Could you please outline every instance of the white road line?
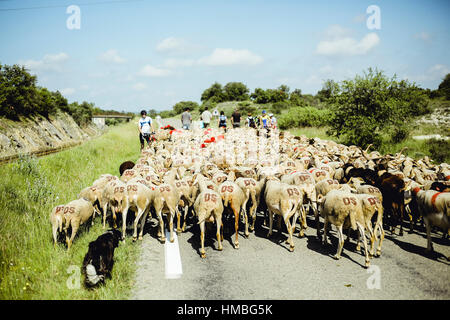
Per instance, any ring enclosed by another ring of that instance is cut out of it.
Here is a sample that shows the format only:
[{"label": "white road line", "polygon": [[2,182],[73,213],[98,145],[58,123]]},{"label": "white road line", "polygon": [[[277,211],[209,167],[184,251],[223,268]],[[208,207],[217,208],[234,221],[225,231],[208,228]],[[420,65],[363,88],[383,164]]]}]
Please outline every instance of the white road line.
[{"label": "white road line", "polygon": [[182,266],[177,235],[174,231],[174,241],[172,244],[170,241],[170,233],[167,229],[166,231],[165,254],[165,279],[177,279],[181,277],[182,273]]}]

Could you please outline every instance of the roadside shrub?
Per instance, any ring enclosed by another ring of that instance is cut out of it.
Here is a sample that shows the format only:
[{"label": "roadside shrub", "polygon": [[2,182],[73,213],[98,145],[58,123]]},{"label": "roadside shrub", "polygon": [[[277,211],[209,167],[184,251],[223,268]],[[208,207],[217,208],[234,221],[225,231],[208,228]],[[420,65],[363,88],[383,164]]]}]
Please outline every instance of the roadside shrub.
[{"label": "roadside shrub", "polygon": [[276,114],[281,114],[282,110],[284,110],[289,109],[291,105],[287,102],[282,101],[274,103],[273,103],[271,107],[270,108],[271,111]]},{"label": "roadside shrub", "polygon": [[289,109],[287,113],[282,114],[278,119],[278,124],[281,129],[286,129],[294,127],[318,127],[327,126],[331,113],[328,109],[319,110],[313,107],[295,107],[290,109]]},{"label": "roadside shrub", "polygon": [[391,141],[394,143],[399,143],[404,141],[409,137],[410,129],[405,125],[401,125],[399,126],[395,126],[392,131],[391,136]]},{"label": "roadside shrub", "polygon": [[450,141],[446,140],[430,139],[428,143],[429,152],[431,156],[435,163],[442,163],[444,162],[449,163],[450,161]]}]

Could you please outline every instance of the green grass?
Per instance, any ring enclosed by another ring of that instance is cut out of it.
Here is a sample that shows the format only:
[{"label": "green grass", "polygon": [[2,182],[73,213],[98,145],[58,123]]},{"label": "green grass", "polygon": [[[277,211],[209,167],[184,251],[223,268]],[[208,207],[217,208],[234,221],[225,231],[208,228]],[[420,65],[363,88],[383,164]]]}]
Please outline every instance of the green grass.
[{"label": "green grass", "polygon": [[[83,285],[83,277],[76,277],[73,271],[68,273],[69,266],[75,266],[80,272],[83,259],[87,251],[89,242],[95,240],[103,231],[100,217],[96,217],[94,226],[81,226],[69,252],[62,242],[54,249],[49,218],[51,210],[55,205],[64,204],[75,199],[82,188],[89,186],[102,174],[107,173],[118,175],[118,167],[124,161],[129,160],[136,161],[140,154],[140,147],[134,121],[110,129],[102,136],[68,150],[37,159],[26,157],[15,162],[1,167],[0,198],[0,299],[127,299],[134,280],[135,264],[129,262],[136,261],[140,250],[139,244],[131,242],[129,238],[116,249],[112,279],[106,281],[106,285],[94,290],[86,290]],[[79,289],[70,289],[66,283],[75,277],[81,284]]]}]

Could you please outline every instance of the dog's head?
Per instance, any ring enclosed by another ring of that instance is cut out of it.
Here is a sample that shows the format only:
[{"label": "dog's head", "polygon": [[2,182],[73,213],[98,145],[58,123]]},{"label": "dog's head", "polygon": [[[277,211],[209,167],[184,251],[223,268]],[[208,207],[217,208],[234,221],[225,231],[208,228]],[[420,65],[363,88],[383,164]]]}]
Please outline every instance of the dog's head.
[{"label": "dog's head", "polygon": [[114,248],[118,247],[122,234],[118,229],[112,229],[107,231],[108,234],[109,232],[112,236],[113,240],[113,246]]}]

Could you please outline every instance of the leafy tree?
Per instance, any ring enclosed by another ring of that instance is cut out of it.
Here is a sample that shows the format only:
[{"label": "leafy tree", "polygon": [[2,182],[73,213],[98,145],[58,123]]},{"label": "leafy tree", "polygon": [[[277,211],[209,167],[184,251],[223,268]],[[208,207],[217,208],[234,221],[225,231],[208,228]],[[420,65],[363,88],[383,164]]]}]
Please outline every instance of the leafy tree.
[{"label": "leafy tree", "polygon": [[15,65],[11,66],[3,65],[5,66],[0,65],[0,114],[8,117],[12,119],[17,119],[21,115],[28,115],[32,113],[35,105],[37,92],[36,91],[36,77],[27,72],[23,66]]},{"label": "leafy tree", "polygon": [[334,80],[330,79],[327,79],[323,84],[322,89],[318,91],[317,96],[320,100],[321,101],[326,101],[330,98],[336,94],[339,89],[339,85]]},{"label": "leafy tree", "polygon": [[249,99],[249,90],[246,85],[240,82],[228,82],[223,89],[223,93],[224,97],[226,100],[224,101],[244,101]]},{"label": "leafy tree", "polygon": [[216,82],[203,92],[201,96],[201,101],[204,102],[209,101],[218,103],[221,102],[225,101],[225,96],[223,90],[222,85]]},{"label": "leafy tree", "polygon": [[173,106],[173,112],[174,110],[175,114],[179,114],[183,112],[187,108],[189,108],[191,112],[192,111],[199,108],[199,106],[197,102],[189,101],[180,101]]},{"label": "leafy tree", "polygon": [[270,98],[267,92],[264,90],[260,88],[255,88],[254,92],[252,93],[250,97],[255,101],[253,102],[260,104],[264,104],[269,102]]},{"label": "leafy tree", "polygon": [[398,82],[395,76],[390,79],[384,75],[382,71],[370,69],[361,76],[357,75],[353,80],[345,80],[340,84],[332,85],[328,100],[331,104],[333,115],[330,122],[329,134],[339,137],[344,135],[344,142],[348,144],[354,144],[364,147],[371,143],[378,148],[382,142],[381,132],[390,126],[404,126],[414,116],[428,112],[428,97],[416,85],[404,80]]},{"label": "leafy tree", "polygon": [[450,100],[450,72],[449,75],[448,73],[440,84],[438,88],[439,94],[445,97],[447,99],[445,100]]}]

